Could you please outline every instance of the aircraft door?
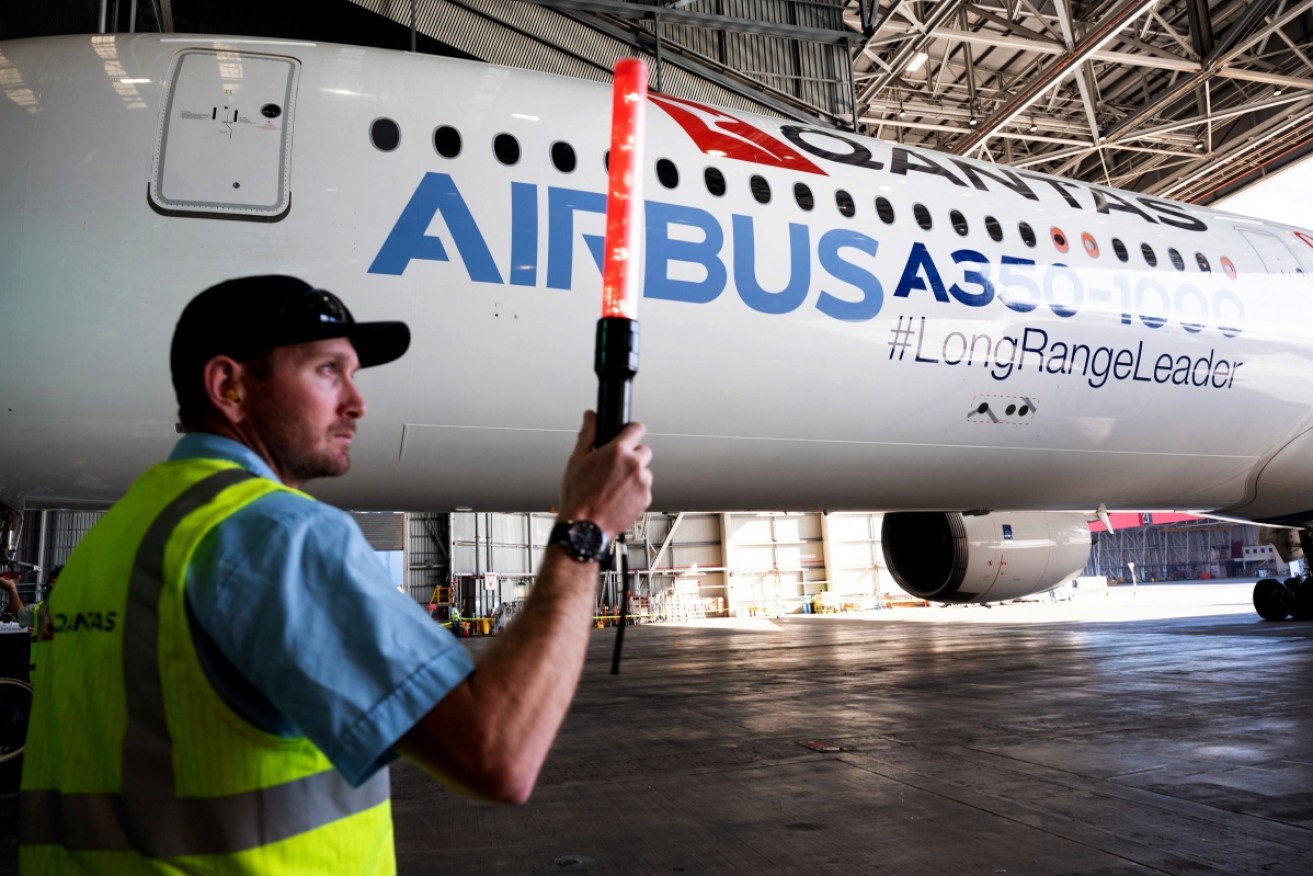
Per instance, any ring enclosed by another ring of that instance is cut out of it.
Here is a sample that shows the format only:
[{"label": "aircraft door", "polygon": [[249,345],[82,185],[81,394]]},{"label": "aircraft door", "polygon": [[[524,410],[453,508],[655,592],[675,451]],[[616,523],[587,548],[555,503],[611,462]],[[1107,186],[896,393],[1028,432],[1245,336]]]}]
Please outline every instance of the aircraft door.
[{"label": "aircraft door", "polygon": [[149,196],[153,205],[163,212],[220,217],[282,219],[290,208],[290,171],[292,123],[300,64],[295,58],[235,51],[187,49],[180,52],[174,62],[158,129]]}]

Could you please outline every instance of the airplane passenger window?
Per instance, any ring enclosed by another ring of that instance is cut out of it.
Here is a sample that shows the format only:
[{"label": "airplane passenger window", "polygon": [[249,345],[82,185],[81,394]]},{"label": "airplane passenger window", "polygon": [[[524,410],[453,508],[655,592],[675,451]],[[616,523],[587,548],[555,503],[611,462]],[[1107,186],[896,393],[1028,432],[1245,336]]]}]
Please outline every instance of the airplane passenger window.
[{"label": "airplane passenger window", "polygon": [[997,242],[1002,242],[1004,234],[1001,224],[995,217],[991,216],[986,216],[985,221],[985,225],[991,239]]},{"label": "airplane passenger window", "polygon": [[1068,251],[1069,245],[1066,235],[1062,230],[1053,226],[1050,230],[1051,239],[1058,251],[1065,254]]},{"label": "airplane passenger window", "polygon": [[656,165],[656,169],[658,180],[665,188],[670,189],[677,187],[679,180],[679,175],[676,165],[668,159],[662,158],[657,161]]},{"label": "airplane passenger window", "polygon": [[1032,247],[1036,246],[1036,236],[1032,227],[1024,221],[1019,223],[1018,228],[1021,237],[1023,241],[1027,246]]},{"label": "airplane passenger window", "polygon": [[835,194],[836,205],[839,211],[843,216],[851,218],[855,213],[855,202],[848,192],[841,190],[837,190]]},{"label": "airplane passenger window", "polygon": [[950,221],[955,231],[961,236],[967,236],[969,229],[967,221],[961,212],[953,209],[950,213]]},{"label": "airplane passenger window", "polygon": [[881,196],[876,198],[875,203],[877,214],[881,220],[887,224],[892,224],[895,220],[895,213],[892,205],[888,199]]},{"label": "airplane passenger window", "polygon": [[1196,261],[1201,271],[1205,273],[1211,273],[1211,266],[1207,258],[1201,253],[1196,253]]},{"label": "airplane passenger window", "polygon": [[400,139],[400,128],[394,120],[387,118],[378,118],[372,123],[370,129],[371,141],[375,147],[382,151],[392,151],[398,147]]},{"label": "airplane passenger window", "polygon": [[721,171],[715,168],[707,168],[704,172],[704,181],[708,192],[715,196],[719,197],[724,195],[727,189],[725,179]]},{"label": "airplane passenger window", "polygon": [[551,150],[552,161],[557,170],[563,173],[571,173],[576,168],[577,162],[575,152],[569,144],[558,141],[552,145]]},{"label": "airplane passenger window", "polygon": [[1185,267],[1183,258],[1177,250],[1169,247],[1168,254],[1169,259],[1174,267],[1179,271],[1183,271]]},{"label": "airplane passenger window", "polygon": [[1129,253],[1124,243],[1119,238],[1112,238],[1112,247],[1118,259],[1125,264],[1129,259]]},{"label": "airplane passenger window", "polygon": [[1083,247],[1087,255],[1091,258],[1098,258],[1100,254],[1100,248],[1095,238],[1088,232],[1082,232],[1081,239]]},{"label": "airplane passenger window", "polygon": [[771,199],[771,193],[769,184],[763,177],[754,174],[750,180],[750,186],[752,194],[757,201],[762,204],[767,204]]},{"label": "airplane passenger window", "polygon": [[1146,263],[1151,267],[1156,267],[1158,263],[1158,259],[1156,254],[1152,248],[1148,243],[1143,243],[1141,247],[1141,252]]},{"label": "airplane passenger window", "polygon": [[917,203],[913,208],[915,217],[918,224],[922,229],[927,231],[931,230],[933,223],[931,215],[928,209],[924,205]]},{"label": "airplane passenger window", "polygon": [[497,135],[494,141],[494,152],[497,159],[505,165],[515,165],[520,159],[520,147],[515,137],[505,133]]},{"label": "airplane passenger window", "polygon": [[795,199],[799,207],[806,211],[812,210],[814,206],[814,198],[810,188],[803,183],[799,182],[794,185],[794,193]]},{"label": "airplane passenger window", "polygon": [[435,151],[443,157],[449,159],[457,157],[461,150],[462,143],[460,134],[454,127],[444,125],[437,128],[433,134],[433,140]]}]

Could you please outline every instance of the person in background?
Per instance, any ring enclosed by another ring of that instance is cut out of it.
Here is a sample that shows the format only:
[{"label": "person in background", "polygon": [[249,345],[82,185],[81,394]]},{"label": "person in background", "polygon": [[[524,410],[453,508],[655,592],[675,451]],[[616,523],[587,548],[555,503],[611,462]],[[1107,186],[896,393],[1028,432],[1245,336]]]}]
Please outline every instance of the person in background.
[{"label": "person in background", "polygon": [[[13,571],[0,572],[0,585],[7,593],[7,602],[5,611],[17,620],[19,614],[25,612],[30,620],[30,609],[22,600],[17,588],[18,573]],[[25,627],[30,624],[19,622]]]},{"label": "person in background", "polygon": [[23,602],[17,588],[17,575],[12,572],[0,573],[0,586],[8,593],[8,610],[18,624],[31,630],[35,639],[41,631],[45,631],[41,638],[47,641],[53,634],[49,617],[43,617],[42,610],[64,566],[60,565],[53,568],[48,575],[43,599],[30,605]]},{"label": "person in background", "polygon": [[30,605],[24,604],[17,589],[15,577],[0,575],[0,583],[8,593],[9,604],[8,608],[19,625],[27,628],[31,635],[29,651],[29,682],[35,683],[38,660],[40,652],[40,643],[48,641],[54,636],[52,615],[47,609],[48,601],[63,568],[60,564],[49,572],[45,586],[45,594],[42,599]]}]

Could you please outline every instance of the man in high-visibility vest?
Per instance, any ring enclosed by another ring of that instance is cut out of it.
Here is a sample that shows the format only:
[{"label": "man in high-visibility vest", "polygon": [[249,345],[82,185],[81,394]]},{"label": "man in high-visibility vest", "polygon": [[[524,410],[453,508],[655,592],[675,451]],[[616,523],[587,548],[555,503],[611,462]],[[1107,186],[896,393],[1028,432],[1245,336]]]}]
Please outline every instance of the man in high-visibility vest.
[{"label": "man in high-visibility vest", "polygon": [[365,402],[355,382],[357,369],[397,360],[409,346],[409,329],[400,322],[357,323],[338,297],[289,276],[243,277],[211,287],[188,304],[175,330],[170,363],[185,433],[168,460],[148,470],[86,536],[64,567],[29,727],[22,783],[21,873],[394,873],[386,764],[399,754],[466,791],[502,802],[525,802],[575,690],[584,657],[601,552],[650,502],[650,457],[641,426],[630,426],[605,447],[593,451],[594,417],[587,413],[561,483],[560,516],[525,608],[476,667],[458,642],[387,581],[386,572],[349,516],[299,491],[312,478],[345,474]]}]

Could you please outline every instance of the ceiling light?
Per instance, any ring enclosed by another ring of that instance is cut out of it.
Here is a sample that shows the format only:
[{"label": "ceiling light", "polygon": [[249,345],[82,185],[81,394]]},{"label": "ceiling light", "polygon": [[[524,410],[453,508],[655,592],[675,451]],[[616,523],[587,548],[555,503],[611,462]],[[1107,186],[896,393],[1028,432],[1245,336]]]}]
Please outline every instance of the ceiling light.
[{"label": "ceiling light", "polygon": [[1196,142],[1193,147],[1198,151],[1203,151],[1206,145],[1202,142]]},{"label": "ceiling light", "polygon": [[1274,93],[1273,91],[1274,96],[1280,96],[1284,93],[1282,87],[1278,85],[1274,89]]},{"label": "ceiling light", "polygon": [[907,64],[904,69],[904,73],[914,73],[920,70],[928,60],[928,54],[923,51],[918,51]]}]

